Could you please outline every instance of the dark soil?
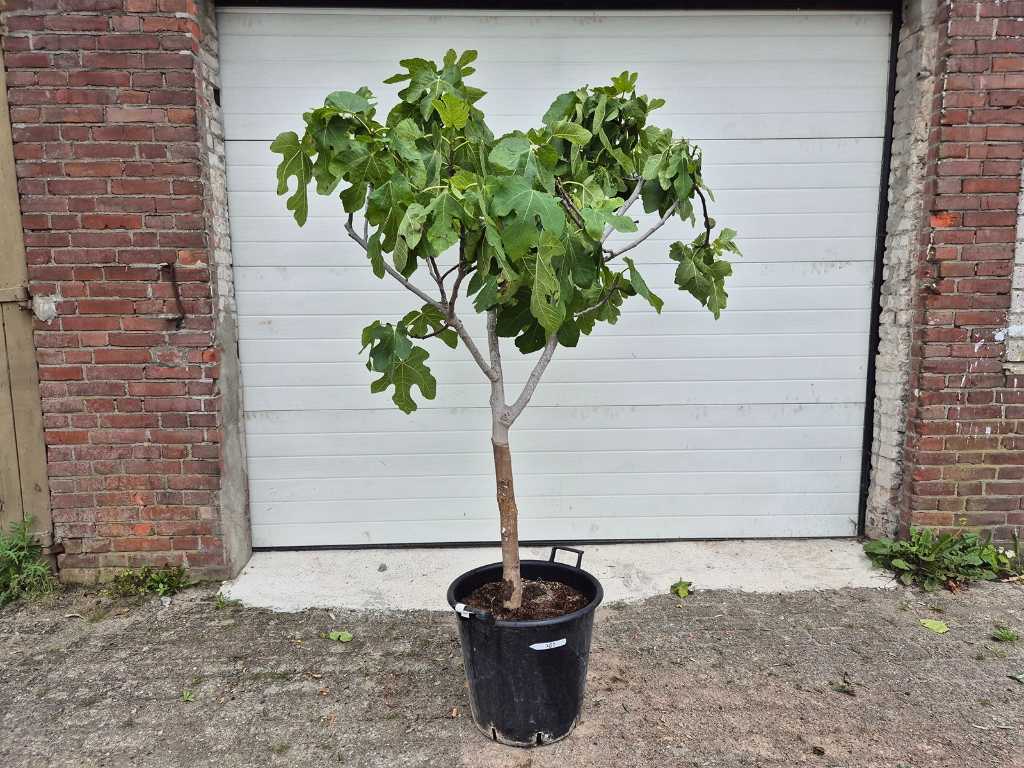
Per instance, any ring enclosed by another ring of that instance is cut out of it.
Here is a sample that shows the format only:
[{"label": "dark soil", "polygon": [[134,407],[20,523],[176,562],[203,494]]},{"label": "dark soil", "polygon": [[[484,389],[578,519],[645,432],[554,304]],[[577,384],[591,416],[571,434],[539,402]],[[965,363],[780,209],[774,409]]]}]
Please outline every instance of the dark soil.
[{"label": "dark soil", "polygon": [[503,582],[491,582],[480,587],[467,597],[465,601],[468,606],[490,612],[497,620],[540,620],[556,618],[580,609],[588,603],[588,598],[582,593],[570,586],[556,581],[523,579],[523,598],[521,607],[517,609],[507,609],[503,607]]}]

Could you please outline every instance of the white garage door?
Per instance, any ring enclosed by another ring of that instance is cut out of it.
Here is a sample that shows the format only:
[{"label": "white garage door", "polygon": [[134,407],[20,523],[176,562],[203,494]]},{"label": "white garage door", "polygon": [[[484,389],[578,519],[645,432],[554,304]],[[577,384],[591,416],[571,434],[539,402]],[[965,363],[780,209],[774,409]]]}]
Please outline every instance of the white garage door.
[{"label": "white garage door", "polygon": [[[668,99],[654,121],[698,141],[705,150],[705,178],[717,194],[717,221],[738,230],[743,255],[729,284],[730,304],[719,322],[674,288],[666,241],[687,235],[681,228],[638,249],[637,263],[667,303],[660,317],[639,299],[628,302],[618,325],[602,327],[575,350],[561,348],[511,437],[523,540],[821,536],[856,533],[875,233],[887,80],[890,16],[871,13],[501,13],[401,11],[227,11],[219,17],[232,238],[240,330],[254,545],[258,547],[484,541],[498,540],[489,436],[488,388],[464,349],[431,348],[431,365],[439,383],[437,398],[406,417],[383,395],[371,395],[357,337],[372,319],[396,320],[416,303],[404,290],[373,278],[363,256],[344,236],[340,203],[318,197],[305,227],[298,228],[275,193],[274,158],[267,145],[281,131],[302,128],[300,114],[333,90],[370,85],[385,111],[396,102],[393,87],[380,85],[406,56],[440,58],[447,47],[479,49],[477,85],[488,92],[481,105],[495,134],[535,125],[555,95],[584,83],[598,84],[624,69],[639,70],[642,91]],[[532,365],[509,344],[506,371],[514,393]],[[472,317],[471,329],[482,339],[483,323]]]}]

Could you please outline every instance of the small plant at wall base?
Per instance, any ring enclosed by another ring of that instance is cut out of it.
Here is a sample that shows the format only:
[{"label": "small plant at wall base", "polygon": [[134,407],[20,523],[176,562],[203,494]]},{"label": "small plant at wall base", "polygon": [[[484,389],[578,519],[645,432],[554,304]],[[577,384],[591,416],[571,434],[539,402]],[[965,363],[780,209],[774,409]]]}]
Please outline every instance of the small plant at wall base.
[{"label": "small plant at wall base", "polygon": [[933,590],[944,587],[954,591],[968,582],[1015,578],[1021,575],[1020,540],[1019,533],[1014,532],[1012,549],[998,547],[975,533],[936,533],[928,528],[913,528],[907,540],[882,539],[865,542],[864,551],[875,565],[891,570],[904,585],[917,585],[927,590]]},{"label": "small plant at wall base", "polygon": [[48,562],[42,555],[42,547],[36,541],[31,532],[31,520],[12,524],[6,533],[0,528],[0,607],[20,598],[37,598],[53,592],[59,587]]},{"label": "small plant at wall base", "polygon": [[[374,393],[392,388],[394,404],[407,413],[415,411],[414,386],[423,398],[434,399],[437,384],[427,363],[429,352],[415,342],[435,338],[453,348],[463,344],[490,385],[492,433],[507,607],[518,608],[523,594],[518,569],[517,507],[513,487],[509,430],[526,407],[558,346],[574,347],[601,322],[617,322],[624,299],[638,295],[660,313],[662,305],[628,254],[675,217],[697,224],[700,231],[691,242],[672,242],[665,255],[676,263],[675,282],[717,317],[726,304],[725,280],[732,268],[722,255],[738,252],[731,229],[717,233],[707,205],[712,196],[704,183],[700,148],[646,121],[664,101],[637,94],[637,74],[624,72],[603,87],[584,87],[559,95],[541,119],[543,126],[494,138],[476,104],[485,92],[464,83],[477,53],[449,51],[441,64],[416,58],[400,62],[405,70],[384,82],[404,84],[398,105],[379,123],[370,89],[331,92],[322,105],[304,113],[305,132],[282,132],[270,147],[282,156],[277,171],[279,195],[288,193],[292,177],[297,183],[286,202],[300,226],[307,220],[309,184],[325,196],[339,192],[349,237],[367,252],[368,266],[378,278],[391,277],[422,303],[400,319],[375,320],[362,331],[369,369],[380,376],[370,386]],[[541,353],[520,394],[507,402],[500,338],[512,338],[521,354]],[[461,319],[466,308],[486,315],[487,351],[482,352]],[[630,213],[636,203],[659,219],[641,233]],[[427,292],[410,279],[418,271],[425,270],[435,290]],[[614,233],[636,234],[630,242],[612,244]],[[441,258],[452,251],[455,263],[442,265]]]},{"label": "small plant at wall base", "polygon": [[117,573],[106,588],[106,592],[114,597],[129,597],[149,595],[156,595],[162,597],[170,597],[194,584],[189,577],[185,567],[168,565],[162,568],[148,566],[135,570],[126,569]]},{"label": "small plant at wall base", "polygon": [[[475,723],[490,738],[523,747],[564,738],[576,723],[585,678],[593,611],[603,595],[599,582],[580,568],[581,551],[575,566],[519,559],[518,512],[514,488],[509,432],[530,401],[558,347],[575,347],[601,323],[616,323],[626,299],[638,296],[660,314],[664,301],[652,291],[634,259],[636,250],[675,219],[690,223],[696,236],[661,246],[665,258],[675,263],[674,283],[717,317],[726,306],[725,280],[733,271],[725,256],[739,253],[732,229],[717,230],[708,206],[713,197],[704,180],[700,148],[647,120],[664,101],[637,93],[637,74],[624,71],[602,87],[584,86],[557,96],[536,127],[495,137],[477,105],[486,93],[466,83],[477,52],[449,50],[441,63],[413,57],[399,63],[404,70],[384,82],[401,85],[398,104],[379,122],[373,94],[367,87],[333,93],[303,116],[305,131],[281,133],[270,147],[282,157],[277,168],[278,190],[300,226],[308,219],[310,184],[321,195],[339,196],[348,236],[361,248],[374,275],[397,282],[414,296],[417,303],[403,317],[374,320],[361,333],[374,393],[392,390],[392,400],[406,414],[417,410],[416,398],[434,399],[437,386],[423,341],[464,347],[489,386],[491,433],[502,558],[501,566],[482,566],[455,579],[447,598],[457,612]],[[512,339],[520,354],[538,356],[519,393],[509,393],[503,367],[502,339]],[[485,316],[486,346],[481,348],[462,319],[469,310]],[[641,230],[634,216],[639,208],[655,217]],[[519,633],[507,636],[500,630],[506,620],[518,620]],[[532,641],[520,625],[543,622]]]}]

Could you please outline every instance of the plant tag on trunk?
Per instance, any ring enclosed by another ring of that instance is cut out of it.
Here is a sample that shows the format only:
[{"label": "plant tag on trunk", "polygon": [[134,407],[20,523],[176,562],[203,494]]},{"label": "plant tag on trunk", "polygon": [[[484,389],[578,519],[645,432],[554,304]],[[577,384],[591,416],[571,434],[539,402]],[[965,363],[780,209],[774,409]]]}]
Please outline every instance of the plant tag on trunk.
[{"label": "plant tag on trunk", "polygon": [[548,650],[564,646],[566,645],[566,638],[562,638],[557,640],[552,641],[535,643],[528,646],[533,650],[539,651]]}]

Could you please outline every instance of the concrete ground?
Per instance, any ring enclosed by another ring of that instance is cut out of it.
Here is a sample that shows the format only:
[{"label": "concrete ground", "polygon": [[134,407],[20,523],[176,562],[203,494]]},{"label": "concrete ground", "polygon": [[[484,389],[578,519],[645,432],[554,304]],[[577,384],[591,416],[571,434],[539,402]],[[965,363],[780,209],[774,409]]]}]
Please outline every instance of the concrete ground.
[{"label": "concrete ground", "polygon": [[[680,577],[693,582],[696,588],[776,593],[802,590],[893,586],[889,576],[873,568],[856,540],[850,539],[698,541],[580,546],[584,551],[583,567],[601,580],[607,601],[642,599],[663,593]],[[446,610],[445,593],[453,576],[485,563],[501,561],[499,548],[464,547],[357,550],[287,551],[256,552],[237,579],[224,584],[224,594],[250,606],[290,612],[315,607]],[[522,558],[548,559],[550,547],[523,547]],[[574,563],[574,555],[559,551],[559,561]]]},{"label": "concrete ground", "polygon": [[[998,644],[989,637],[997,622],[1024,632],[1024,585],[983,585],[960,594],[854,588],[781,594],[699,591],[684,600],[665,594],[638,602],[606,604],[598,612],[583,720],[570,739],[527,751],[499,746],[480,735],[469,722],[460,651],[452,612],[324,610],[284,613],[222,604],[211,587],[189,590],[164,606],[158,598],[129,604],[75,591],[48,603],[0,609],[0,767],[144,768],[302,766],[521,768],[742,767],[1019,768],[1024,765],[1024,685],[1009,676],[1024,673],[1024,641]],[[949,632],[936,635],[920,625],[921,618],[946,621]],[[323,639],[322,634],[340,628],[353,633],[349,644]]]}]

